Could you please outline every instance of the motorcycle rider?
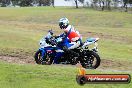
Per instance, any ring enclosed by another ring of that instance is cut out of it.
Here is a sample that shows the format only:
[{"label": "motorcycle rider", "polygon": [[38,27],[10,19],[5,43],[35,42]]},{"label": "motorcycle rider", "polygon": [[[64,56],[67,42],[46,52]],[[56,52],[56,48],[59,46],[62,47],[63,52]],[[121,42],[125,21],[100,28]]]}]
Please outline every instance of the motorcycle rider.
[{"label": "motorcycle rider", "polygon": [[65,17],[61,18],[59,21],[59,25],[60,29],[61,29],[65,32],[60,35],[60,36],[65,38],[63,39],[68,39],[69,41],[68,45],[67,43],[63,45],[65,46],[62,47],[64,51],[69,52],[74,55],[78,57],[80,55],[72,50],[70,49],[74,49],[78,47],[82,44],[82,40],[81,36],[78,31],[77,32],[73,26],[69,24],[69,20]]}]

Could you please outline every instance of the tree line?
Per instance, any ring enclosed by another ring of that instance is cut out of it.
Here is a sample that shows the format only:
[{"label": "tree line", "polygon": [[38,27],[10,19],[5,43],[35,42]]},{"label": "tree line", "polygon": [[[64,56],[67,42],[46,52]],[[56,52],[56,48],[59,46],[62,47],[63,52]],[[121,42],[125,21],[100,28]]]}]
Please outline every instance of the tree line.
[{"label": "tree line", "polygon": [[92,7],[96,9],[100,9],[100,10],[104,11],[105,9],[110,10],[113,8],[115,9],[118,8],[125,9],[125,11],[127,11],[129,6],[131,9],[132,5],[132,0],[93,0],[93,2]]},{"label": "tree line", "polygon": [[[86,2],[84,1],[86,0],[71,0],[75,2],[76,9],[77,8],[79,8],[78,3],[79,2],[83,4],[84,5],[85,2],[85,4],[86,5],[86,3],[88,8],[89,7],[99,10],[103,10],[101,11],[107,10],[111,10],[112,8],[116,8],[115,9],[119,7],[122,9],[125,9],[126,12],[128,9],[128,7],[132,7],[132,0],[90,0],[91,2],[91,4],[88,3],[90,2]],[[0,6],[3,7],[10,6],[8,5],[17,6],[23,7],[30,6],[51,6],[55,7],[54,4],[54,0],[0,0]],[[64,0],[67,1],[71,1],[69,0]],[[86,6],[84,6],[85,8]]]},{"label": "tree line", "polygon": [[10,5],[15,6],[19,6],[23,7],[30,6],[49,6],[54,4],[54,0],[0,0],[0,3],[1,7],[5,7]]},{"label": "tree line", "polygon": [[[112,8],[117,9],[118,8],[125,9],[123,10],[127,12],[129,6],[131,9],[132,5],[132,0],[91,0],[91,3],[93,4],[89,5],[89,2],[86,2],[85,3],[87,3],[87,6],[90,7],[94,8],[95,9],[104,11],[105,10],[111,10]],[[78,1],[82,3],[83,4],[84,4],[84,1],[86,0],[74,0],[76,5],[76,8],[78,8]]]}]

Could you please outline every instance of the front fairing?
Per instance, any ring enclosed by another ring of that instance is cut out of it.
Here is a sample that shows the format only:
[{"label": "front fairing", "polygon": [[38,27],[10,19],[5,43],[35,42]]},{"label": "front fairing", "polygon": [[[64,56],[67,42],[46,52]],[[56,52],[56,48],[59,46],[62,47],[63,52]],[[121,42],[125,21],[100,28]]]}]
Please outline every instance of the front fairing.
[{"label": "front fairing", "polygon": [[46,39],[50,39],[52,36],[52,35],[49,31],[48,33],[45,37],[44,35],[43,37],[39,42],[40,48],[48,47],[52,45],[48,43],[47,44]]},{"label": "front fairing", "polygon": [[46,53],[45,49],[43,48],[39,48],[39,51],[41,51],[41,55],[43,59],[44,58]]},{"label": "front fairing", "polygon": [[42,57],[44,58],[46,54],[50,54],[48,53],[53,54],[54,54],[55,48],[53,47],[45,47],[43,48],[39,48],[39,49],[41,52]]},{"label": "front fairing", "polygon": [[41,39],[39,43],[41,49],[42,48],[52,46],[49,44],[47,44],[45,39]]}]

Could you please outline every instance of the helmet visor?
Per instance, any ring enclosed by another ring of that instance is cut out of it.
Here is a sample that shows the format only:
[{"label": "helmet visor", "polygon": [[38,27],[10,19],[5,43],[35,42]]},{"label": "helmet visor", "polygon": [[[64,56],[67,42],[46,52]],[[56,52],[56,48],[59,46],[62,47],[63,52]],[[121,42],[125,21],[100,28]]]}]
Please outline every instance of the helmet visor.
[{"label": "helmet visor", "polygon": [[59,25],[62,30],[64,27],[64,26],[63,22],[60,22]]}]

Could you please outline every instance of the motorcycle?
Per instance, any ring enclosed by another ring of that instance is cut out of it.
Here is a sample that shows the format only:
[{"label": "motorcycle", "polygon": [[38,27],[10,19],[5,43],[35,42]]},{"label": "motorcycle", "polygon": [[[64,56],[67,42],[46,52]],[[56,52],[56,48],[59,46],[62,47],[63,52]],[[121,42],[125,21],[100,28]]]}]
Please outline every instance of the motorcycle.
[{"label": "motorcycle", "polygon": [[[75,49],[72,49],[74,52],[79,53],[79,56],[77,57],[74,55],[68,52],[64,52],[64,49],[63,51],[62,46],[65,44],[63,43],[67,43],[69,42],[68,39],[63,40],[63,38],[61,37],[57,37],[52,35],[54,34],[52,30],[49,30],[47,35],[42,38],[39,43],[40,47],[35,54],[34,57],[37,64],[47,65],[56,64],[70,64],[74,65],[78,63],[81,63],[82,66],[87,69],[95,69],[100,65],[100,61],[101,61],[99,56],[98,54],[98,50],[97,45],[98,47],[97,40],[98,42],[99,38],[87,38],[85,42],[82,45]],[[94,48],[90,49],[89,50],[89,45],[92,45],[90,44],[94,44]]]}]

